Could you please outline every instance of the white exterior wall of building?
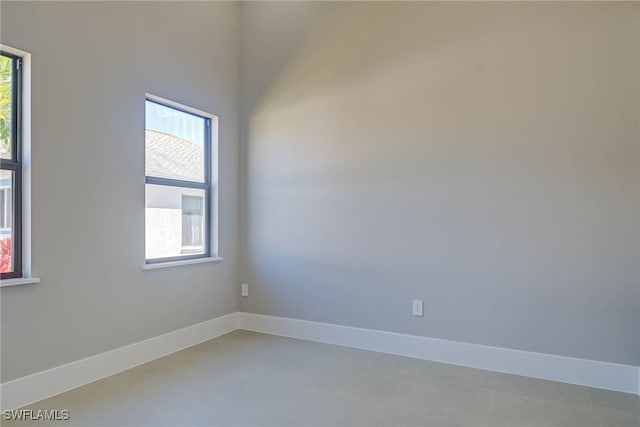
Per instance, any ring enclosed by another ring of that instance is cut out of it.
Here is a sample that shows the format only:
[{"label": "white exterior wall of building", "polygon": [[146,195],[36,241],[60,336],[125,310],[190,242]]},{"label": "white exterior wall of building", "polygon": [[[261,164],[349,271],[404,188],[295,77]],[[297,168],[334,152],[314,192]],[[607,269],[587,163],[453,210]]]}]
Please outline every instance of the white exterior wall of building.
[{"label": "white exterior wall of building", "polygon": [[204,197],[204,191],[197,189],[152,185],[148,184],[146,194],[145,237],[145,251],[147,259],[161,258],[179,256],[182,251],[182,195]]}]

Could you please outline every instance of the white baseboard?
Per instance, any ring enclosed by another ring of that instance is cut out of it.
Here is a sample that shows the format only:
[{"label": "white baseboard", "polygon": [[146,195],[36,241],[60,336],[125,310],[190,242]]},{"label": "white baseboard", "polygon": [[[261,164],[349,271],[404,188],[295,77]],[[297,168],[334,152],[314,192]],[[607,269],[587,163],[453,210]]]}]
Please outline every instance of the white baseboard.
[{"label": "white baseboard", "polygon": [[640,367],[465,343],[361,328],[240,312],[236,312],[100,354],[0,384],[0,410],[16,409],[134,367],[239,329],[362,349],[488,370],[625,392],[640,394]]},{"label": "white baseboard", "polygon": [[232,313],[113,350],[20,378],[0,384],[0,406],[2,410],[12,410],[41,400],[92,382],[167,355],[238,329],[238,313]]},{"label": "white baseboard", "polygon": [[238,319],[240,329],[343,346],[399,355],[433,361],[568,383],[631,393],[640,395],[640,367],[633,366],[502,348],[395,333],[286,318],[240,312]]}]

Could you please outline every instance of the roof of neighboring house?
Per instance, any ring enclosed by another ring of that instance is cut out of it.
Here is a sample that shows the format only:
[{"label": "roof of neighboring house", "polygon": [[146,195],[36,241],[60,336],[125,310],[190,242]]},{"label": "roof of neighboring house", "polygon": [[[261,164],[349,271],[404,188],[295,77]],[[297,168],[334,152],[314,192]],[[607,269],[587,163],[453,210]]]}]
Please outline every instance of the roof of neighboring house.
[{"label": "roof of neighboring house", "polygon": [[146,175],[158,177],[197,181],[203,181],[204,175],[203,146],[184,140],[173,135],[146,129]]}]

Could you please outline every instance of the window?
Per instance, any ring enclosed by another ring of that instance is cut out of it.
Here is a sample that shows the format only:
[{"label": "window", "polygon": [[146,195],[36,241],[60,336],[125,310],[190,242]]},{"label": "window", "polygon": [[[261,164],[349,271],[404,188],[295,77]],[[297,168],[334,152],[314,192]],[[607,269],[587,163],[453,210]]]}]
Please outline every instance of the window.
[{"label": "window", "polygon": [[204,243],[203,234],[204,236],[204,201],[203,197],[183,195],[182,198],[182,253],[197,253],[202,251]]},{"label": "window", "polygon": [[22,193],[22,130],[21,117],[22,101],[21,97],[22,85],[21,68],[22,58],[1,50],[0,55],[0,271],[1,279],[19,278],[23,276],[22,255],[22,229],[21,225]]},{"label": "window", "polygon": [[11,199],[12,195],[11,188],[5,188],[0,185],[0,230],[0,234],[3,231],[11,228],[12,206],[12,201]]},{"label": "window", "polygon": [[148,96],[145,103],[145,170],[146,192],[145,219],[145,257],[148,264],[212,257],[212,210],[213,178],[216,174],[212,166],[212,115],[156,97]]}]

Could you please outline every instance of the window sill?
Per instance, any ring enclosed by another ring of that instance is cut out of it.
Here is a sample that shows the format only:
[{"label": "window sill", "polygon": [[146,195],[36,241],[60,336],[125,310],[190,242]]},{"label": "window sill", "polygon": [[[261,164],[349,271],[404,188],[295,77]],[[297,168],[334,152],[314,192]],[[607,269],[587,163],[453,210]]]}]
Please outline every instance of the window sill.
[{"label": "window sill", "polygon": [[221,257],[208,257],[204,258],[191,259],[180,261],[175,261],[160,263],[145,264],[142,266],[142,270],[147,270],[167,268],[195,264],[214,262],[219,262],[224,259]]},{"label": "window sill", "polygon": [[1,280],[0,283],[0,287],[7,287],[21,285],[33,284],[38,283],[40,282],[40,278],[14,278],[16,279],[11,279]]}]

